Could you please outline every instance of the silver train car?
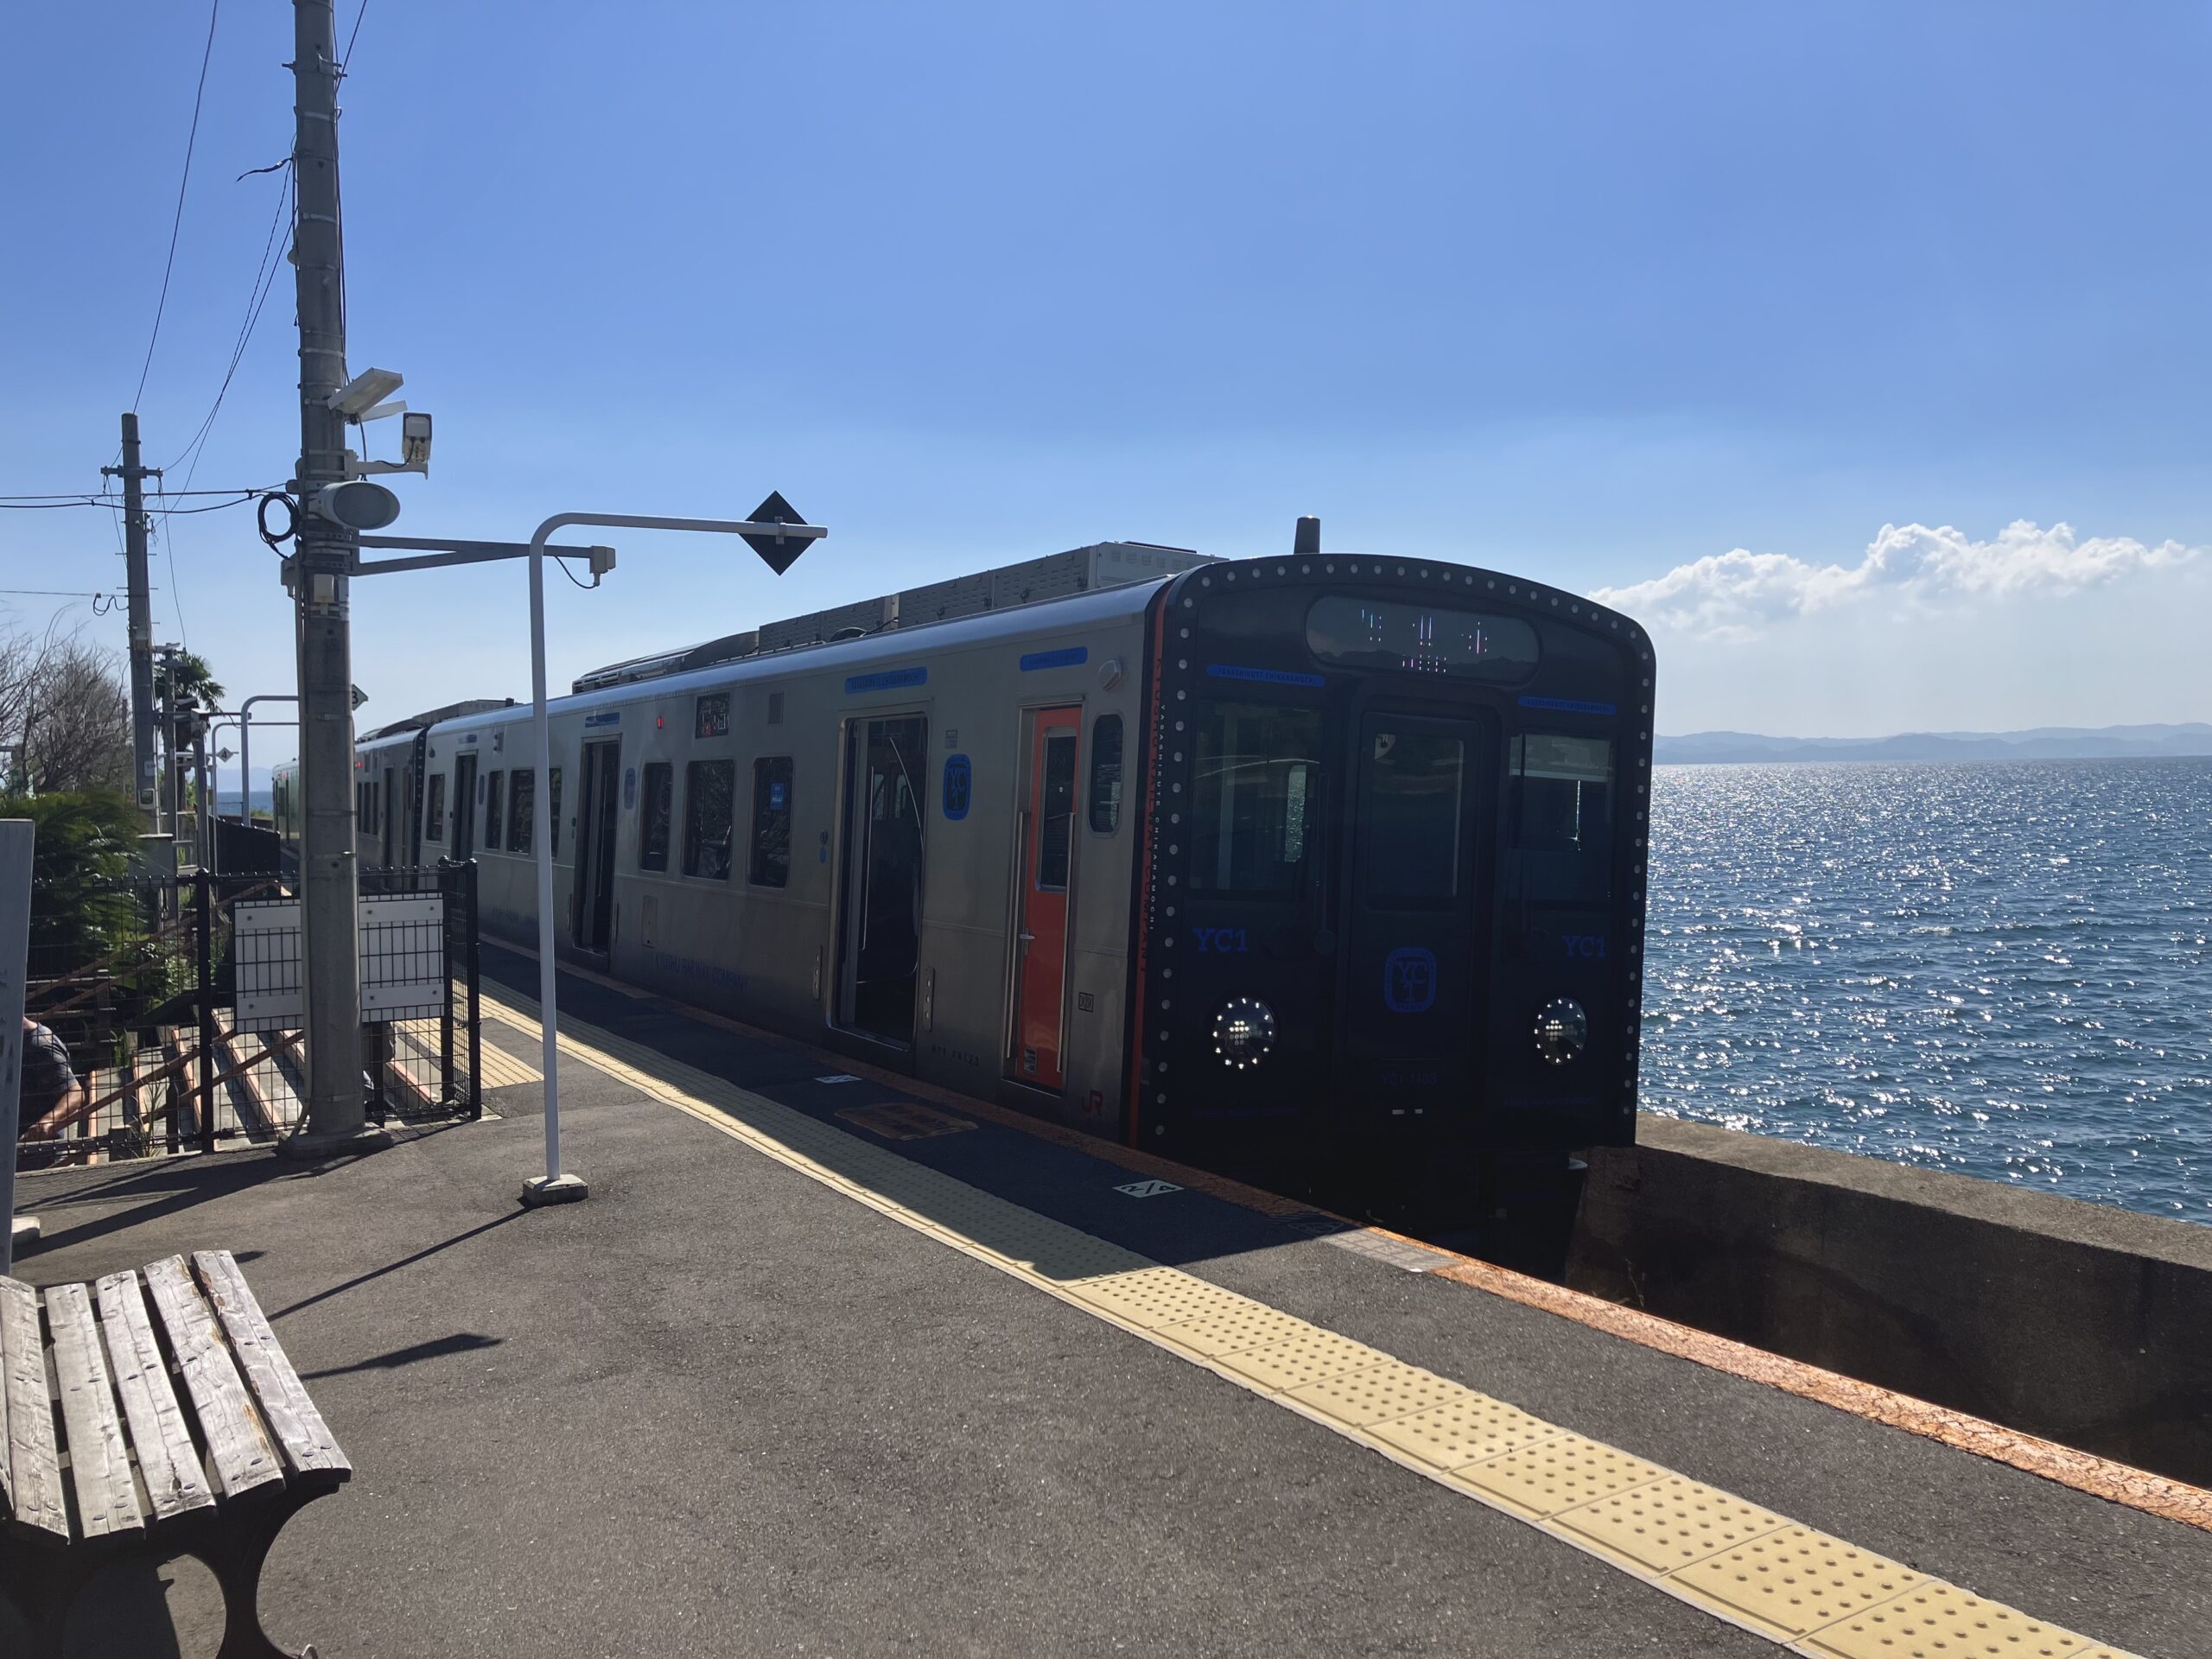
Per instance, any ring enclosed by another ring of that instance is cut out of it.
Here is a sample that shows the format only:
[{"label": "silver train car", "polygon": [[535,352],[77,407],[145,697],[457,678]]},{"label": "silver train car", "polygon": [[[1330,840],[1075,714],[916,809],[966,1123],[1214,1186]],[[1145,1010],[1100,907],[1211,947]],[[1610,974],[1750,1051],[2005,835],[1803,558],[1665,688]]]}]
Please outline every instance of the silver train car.
[{"label": "silver train car", "polygon": [[[1498,1154],[1553,1154],[1634,1138],[1654,656],[1632,620],[1544,584],[1437,561],[1322,554],[1305,524],[1290,556],[1108,570],[1095,548],[1074,592],[963,613],[941,587],[869,603],[843,636],[792,645],[790,626],[587,677],[551,706],[550,815],[559,950],[620,980],[1192,1162],[1284,1180],[1326,1171],[1377,1192],[1420,1185],[1459,1192]],[[365,861],[476,859],[485,931],[534,944],[534,772],[529,709],[505,705],[403,724],[361,742],[356,789]]]}]

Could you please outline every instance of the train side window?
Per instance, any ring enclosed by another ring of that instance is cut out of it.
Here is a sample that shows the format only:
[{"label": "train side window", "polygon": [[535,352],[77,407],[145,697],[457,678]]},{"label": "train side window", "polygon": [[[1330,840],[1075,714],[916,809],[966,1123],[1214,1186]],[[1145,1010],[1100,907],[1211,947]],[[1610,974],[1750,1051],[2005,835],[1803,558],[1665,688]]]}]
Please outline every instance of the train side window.
[{"label": "train side window", "polygon": [[1514,793],[1515,848],[1522,868],[1523,897],[1536,903],[1604,902],[1611,897],[1612,845],[1613,745],[1606,739],[1529,733],[1512,738],[1510,770]]},{"label": "train side window", "polygon": [[791,849],[792,760],[787,757],[763,757],[754,760],[751,855],[748,880],[752,885],[782,887],[788,884]]},{"label": "train side window", "polygon": [[1322,716],[1318,709],[1254,703],[1204,702],[1197,709],[1190,886],[1194,891],[1294,896],[1301,890],[1313,842],[1312,820],[1319,801]]},{"label": "train side window", "polygon": [[1035,880],[1039,892],[1066,892],[1071,870],[1077,760],[1077,736],[1072,732],[1046,736],[1040,808],[1039,856]]},{"label": "train side window", "polygon": [[435,773],[428,779],[425,820],[423,830],[424,839],[442,842],[445,836],[444,821],[447,779],[443,773]]},{"label": "train side window", "polygon": [[1089,811],[1090,829],[1097,835],[1112,836],[1118,827],[1122,802],[1123,721],[1120,714],[1105,714],[1094,721]]},{"label": "train side window", "polygon": [[640,811],[639,868],[645,870],[664,871],[668,868],[672,811],[672,766],[668,762],[646,763],[642,771]]},{"label": "train side window", "polygon": [[563,769],[556,766],[550,769],[550,777],[549,822],[550,828],[550,855],[557,860],[560,851]]},{"label": "train side window", "polygon": [[485,789],[484,827],[481,844],[486,850],[499,850],[503,845],[503,822],[502,800],[505,773],[495,771],[488,773]]},{"label": "train side window", "polygon": [[734,824],[734,761],[728,759],[690,762],[687,768],[686,791],[687,816],[683,874],[717,880],[728,880],[731,867]]},{"label": "train side window", "polygon": [[532,850],[535,804],[535,774],[533,770],[518,768],[512,773],[507,848],[512,852],[528,854]]}]

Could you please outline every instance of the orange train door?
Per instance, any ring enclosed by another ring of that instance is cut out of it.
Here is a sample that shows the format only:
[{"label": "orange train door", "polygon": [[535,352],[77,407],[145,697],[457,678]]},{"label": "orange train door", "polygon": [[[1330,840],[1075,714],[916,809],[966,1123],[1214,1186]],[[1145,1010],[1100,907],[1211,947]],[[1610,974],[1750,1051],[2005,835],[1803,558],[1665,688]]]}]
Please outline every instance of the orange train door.
[{"label": "orange train door", "polygon": [[1080,707],[1031,710],[1025,806],[1020,823],[1023,839],[1017,938],[1017,982],[1013,1065],[1018,1080],[1056,1090],[1064,1085],[1063,1033],[1068,922],[1071,890]]}]

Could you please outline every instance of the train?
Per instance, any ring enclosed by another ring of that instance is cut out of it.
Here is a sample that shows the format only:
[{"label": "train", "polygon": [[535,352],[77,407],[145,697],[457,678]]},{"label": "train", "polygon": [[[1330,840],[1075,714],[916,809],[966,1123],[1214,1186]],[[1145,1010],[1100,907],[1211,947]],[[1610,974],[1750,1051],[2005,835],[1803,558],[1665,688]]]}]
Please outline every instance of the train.
[{"label": "train", "polygon": [[[1288,556],[1221,559],[1139,543],[1104,543],[594,671],[550,704],[549,801],[559,952],[622,982],[1195,1165],[1329,1196],[1376,1216],[1487,1205],[1501,1169],[1544,1168],[1635,1137],[1655,662],[1649,637],[1631,618],[1549,584],[1436,559],[1323,553],[1314,521],[1302,519]],[[505,702],[442,709],[363,737],[356,758],[358,856],[380,867],[474,858],[484,933],[534,944],[535,773],[530,708]],[[297,841],[296,776],[278,769],[277,828]]]}]

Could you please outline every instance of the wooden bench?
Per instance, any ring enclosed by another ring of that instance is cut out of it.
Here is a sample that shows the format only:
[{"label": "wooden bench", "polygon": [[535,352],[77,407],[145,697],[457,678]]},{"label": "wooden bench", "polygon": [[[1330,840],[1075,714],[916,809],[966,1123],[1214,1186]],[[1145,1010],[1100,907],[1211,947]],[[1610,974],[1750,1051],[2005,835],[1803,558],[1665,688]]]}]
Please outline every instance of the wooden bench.
[{"label": "wooden bench", "polygon": [[352,1470],[281,1347],[231,1253],[218,1250],[169,1259],[86,1284],[59,1284],[41,1293],[14,1279],[0,1278],[0,1589],[28,1624],[33,1654],[60,1656],[70,1607],[93,1572],[132,1555],[153,1563],[187,1554],[205,1562],[222,1586],[226,1624],[219,1659],[266,1659],[284,1654],[262,1631],[257,1603],[261,1567],[283,1525],[304,1505],[350,1479]]}]

